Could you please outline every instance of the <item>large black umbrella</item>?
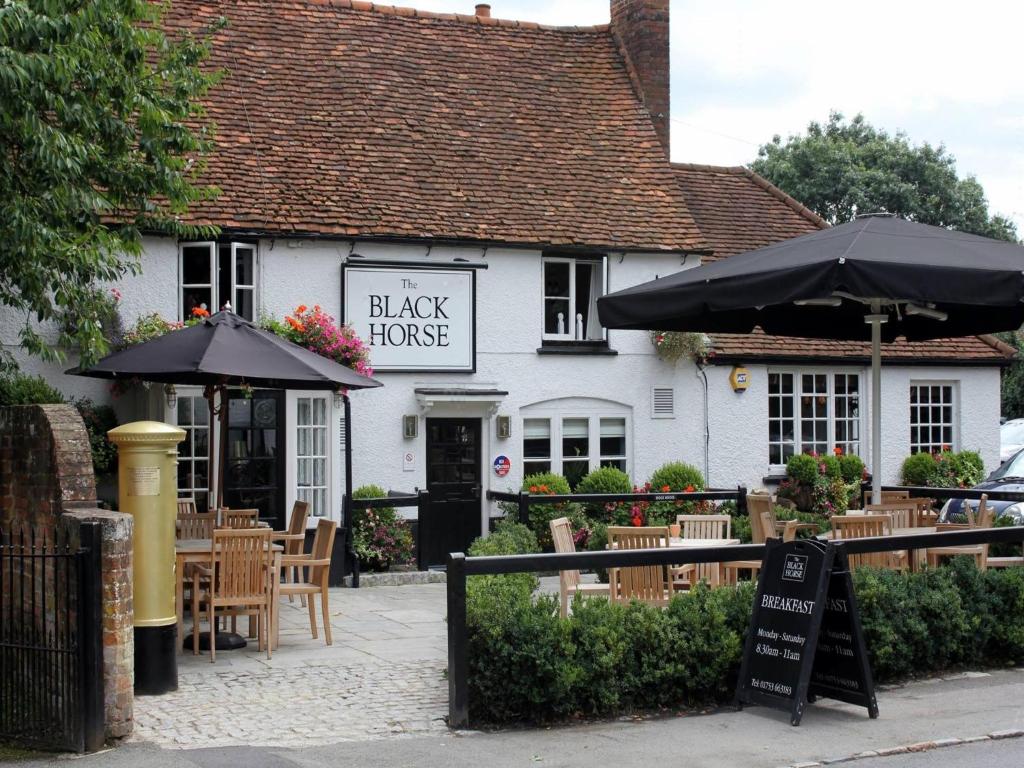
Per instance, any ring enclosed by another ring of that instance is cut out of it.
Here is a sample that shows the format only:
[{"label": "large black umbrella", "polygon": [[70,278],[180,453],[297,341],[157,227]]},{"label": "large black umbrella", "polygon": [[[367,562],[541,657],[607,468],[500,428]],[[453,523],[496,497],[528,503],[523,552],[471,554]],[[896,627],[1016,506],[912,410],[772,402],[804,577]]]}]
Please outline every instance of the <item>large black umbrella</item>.
[{"label": "large black umbrella", "polygon": [[881,448],[880,421],[880,342],[902,336],[912,341],[1017,329],[1024,321],[1024,248],[1018,245],[885,216],[866,216],[844,224],[697,267],[600,298],[597,304],[602,325],[611,328],[747,333],[758,327],[772,335],[872,341],[872,469],[875,500],[879,500]]},{"label": "large black umbrella", "polygon": [[[209,405],[211,426],[215,415],[215,395],[229,386],[247,386],[272,388],[347,390],[382,386],[380,382],[281,338],[228,311],[222,311],[194,325],[108,355],[87,370],[73,369],[70,373],[98,378],[145,381],[169,384],[202,385]],[[221,457],[216,499],[219,507],[223,497],[225,418],[222,396],[221,419]],[[346,414],[346,499],[350,497],[351,489],[349,413]],[[214,445],[210,440],[210,469],[213,465]]]}]

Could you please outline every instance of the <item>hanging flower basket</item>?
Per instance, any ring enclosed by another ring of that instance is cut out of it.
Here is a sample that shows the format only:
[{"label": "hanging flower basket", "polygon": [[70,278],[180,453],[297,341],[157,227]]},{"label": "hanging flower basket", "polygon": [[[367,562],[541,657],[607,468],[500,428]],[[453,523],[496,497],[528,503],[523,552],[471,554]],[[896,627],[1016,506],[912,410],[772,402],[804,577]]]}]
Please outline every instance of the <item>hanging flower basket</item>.
[{"label": "hanging flower basket", "polygon": [[690,358],[696,361],[705,361],[710,355],[710,346],[708,338],[704,334],[692,332],[668,331],[656,331],[650,331],[650,339],[659,358],[673,364],[686,357]]}]

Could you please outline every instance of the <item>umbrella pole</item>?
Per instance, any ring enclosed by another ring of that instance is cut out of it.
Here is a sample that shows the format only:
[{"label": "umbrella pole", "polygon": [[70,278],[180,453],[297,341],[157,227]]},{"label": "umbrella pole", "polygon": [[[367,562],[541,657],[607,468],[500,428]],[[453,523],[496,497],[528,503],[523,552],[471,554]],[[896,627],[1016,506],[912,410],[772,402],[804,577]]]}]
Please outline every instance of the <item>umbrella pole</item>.
[{"label": "umbrella pole", "polygon": [[218,511],[223,505],[223,490],[225,473],[227,440],[227,425],[226,390],[224,386],[219,387],[220,395],[219,423],[220,427],[219,452],[220,459],[218,464],[217,501]]},{"label": "umbrella pole", "polygon": [[216,413],[215,404],[215,388],[208,384],[204,389],[204,395],[208,404],[208,471],[207,475],[208,495],[207,508],[216,506],[214,478],[216,443],[214,439]]},{"label": "umbrella pole", "polygon": [[874,299],[871,303],[872,313],[865,318],[871,324],[871,375],[872,379],[871,396],[871,427],[872,503],[877,504],[881,503],[881,325],[888,320],[888,315],[881,313],[881,303]]}]

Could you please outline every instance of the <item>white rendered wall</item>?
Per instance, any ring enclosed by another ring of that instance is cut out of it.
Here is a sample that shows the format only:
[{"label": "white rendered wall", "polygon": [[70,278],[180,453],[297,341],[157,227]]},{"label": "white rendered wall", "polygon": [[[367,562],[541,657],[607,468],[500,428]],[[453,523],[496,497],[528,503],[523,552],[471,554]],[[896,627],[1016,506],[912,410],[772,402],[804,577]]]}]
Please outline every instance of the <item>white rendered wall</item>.
[{"label": "white rendered wall", "polygon": [[[517,488],[522,476],[522,408],[558,399],[569,405],[583,397],[628,412],[629,473],[640,484],[662,463],[681,459],[704,469],[704,383],[695,365],[687,360],[672,366],[656,357],[646,331],[609,331],[610,346],[619,354],[612,356],[541,355],[542,275],[540,251],[495,248],[426,246],[313,240],[264,239],[259,242],[258,313],[280,318],[300,304],[317,305],[340,320],[342,265],[352,252],[369,259],[448,263],[457,258],[488,267],[477,272],[477,372],[472,374],[380,373],[384,388],[352,393],[355,486],[371,483],[402,491],[425,486],[425,429],[416,440],[403,440],[401,415],[482,417],[483,422],[483,490]],[[883,376],[884,482],[895,482],[900,462],[909,450],[909,381],[921,379],[959,382],[960,447],[980,449],[991,468],[998,455],[999,375],[997,368],[886,368]],[[710,423],[709,484],[721,487],[758,487],[769,470],[767,462],[767,380],[764,366],[751,366],[751,387],[743,394],[734,393],[727,381],[731,365],[707,368]],[[141,274],[121,281],[122,314],[127,327],[140,315],[156,311],[168,319],[178,318],[178,246],[170,239],[146,238]],[[488,404],[447,404],[422,414],[413,389],[426,386],[492,387],[509,393],[497,406],[497,414],[512,416],[512,439],[498,440]],[[696,265],[698,259],[674,254],[608,254],[609,290],[617,290]],[[43,374],[66,393],[105,399],[106,383],[61,375],[62,366],[49,366],[17,354],[25,369]],[[676,417],[668,419],[651,419],[651,387],[675,387]],[[495,477],[490,464],[499,453],[510,457],[513,469],[506,478]],[[16,318],[1,316],[3,344],[16,344]],[[403,454],[411,449],[417,458],[413,471],[404,471]],[[341,463],[336,461],[331,480],[339,488],[343,478]],[[137,411],[134,401],[117,403],[118,411]],[[843,368],[861,372],[863,391],[868,390],[868,370]],[[870,445],[865,419],[862,443]]]},{"label": "white rendered wall", "polygon": [[[955,410],[959,435],[955,448],[979,450],[989,471],[998,466],[1000,395],[999,368],[993,367],[882,366],[882,484],[898,484],[901,463],[910,452],[910,382],[953,383],[957,399]],[[763,487],[763,477],[774,473],[768,462],[768,419],[767,366],[747,365],[751,373],[749,389],[743,393],[734,393],[727,380],[732,366],[714,366],[708,369],[711,410],[711,461],[710,484],[729,487],[740,481],[749,488]],[[806,370],[852,372],[860,373],[862,396],[861,421],[861,455],[870,468],[870,371],[869,367],[821,366],[807,366]],[[784,370],[805,370],[799,367],[784,366]]]}]

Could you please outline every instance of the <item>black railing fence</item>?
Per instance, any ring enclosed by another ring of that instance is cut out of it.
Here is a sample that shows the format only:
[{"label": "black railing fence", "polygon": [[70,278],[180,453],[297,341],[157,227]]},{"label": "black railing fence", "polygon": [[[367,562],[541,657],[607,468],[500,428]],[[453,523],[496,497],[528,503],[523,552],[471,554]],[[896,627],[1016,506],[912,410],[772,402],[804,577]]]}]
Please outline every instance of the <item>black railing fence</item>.
[{"label": "black railing fence", "polygon": [[[449,556],[447,574],[448,676],[449,682],[449,727],[464,728],[469,724],[468,671],[468,638],[466,622],[466,583],[469,576],[520,573],[539,573],[566,570],[604,569],[648,565],[677,565],[763,559],[764,544],[694,548],[673,548],[476,557],[468,557],[463,553],[453,553]],[[990,543],[1019,543],[1024,541],[1024,526],[855,539],[834,542],[848,554],[856,554]]]},{"label": "black railing fence", "polygon": [[0,739],[36,747],[77,751],[95,751],[103,745],[104,736],[101,551],[101,532],[99,523],[85,523],[80,526],[80,545],[71,544],[65,535],[42,534],[30,529],[0,533]]},{"label": "black railing fence", "polygon": [[[428,564],[424,556],[426,549],[425,537],[431,534],[429,522],[431,510],[429,493],[425,490],[418,490],[415,494],[403,493],[397,493],[384,497],[365,499],[353,499],[346,505],[346,509],[352,510],[359,509],[378,509],[392,507],[398,508],[417,507],[417,523],[416,561],[418,570],[427,570]],[[352,587],[359,587],[359,560],[352,549]],[[354,527],[351,521],[345,521],[349,528],[354,533]]]}]

